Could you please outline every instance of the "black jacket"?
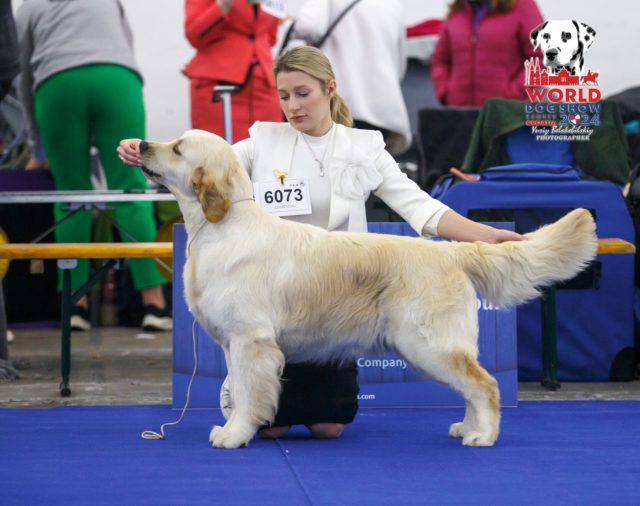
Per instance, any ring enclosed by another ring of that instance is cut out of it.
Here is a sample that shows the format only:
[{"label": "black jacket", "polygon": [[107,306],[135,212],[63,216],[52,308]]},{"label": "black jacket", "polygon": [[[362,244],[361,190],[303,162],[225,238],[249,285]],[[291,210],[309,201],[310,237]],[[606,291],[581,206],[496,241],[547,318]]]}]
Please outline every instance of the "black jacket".
[{"label": "black jacket", "polygon": [[18,74],[20,66],[19,57],[19,48],[17,39],[15,23],[12,10],[11,0],[0,0],[0,80],[11,80]]}]

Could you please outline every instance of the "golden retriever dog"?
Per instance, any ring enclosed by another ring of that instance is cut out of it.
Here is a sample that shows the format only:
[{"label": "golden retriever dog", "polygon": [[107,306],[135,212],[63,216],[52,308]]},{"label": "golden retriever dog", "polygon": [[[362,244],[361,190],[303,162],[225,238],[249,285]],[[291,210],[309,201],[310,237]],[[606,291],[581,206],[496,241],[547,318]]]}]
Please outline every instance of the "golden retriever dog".
[{"label": "golden retriever dog", "polygon": [[278,218],[261,209],[253,200],[253,183],[224,139],[204,131],[190,130],[171,143],[142,142],[140,148],[145,176],[166,186],[175,196],[182,211],[188,236],[187,258],[183,273],[187,304],[201,326],[224,349],[234,407],[225,426],[213,426],[209,439],[214,447],[233,448],[247,445],[260,427],[273,421],[280,392],[280,376],[285,362],[322,362],[346,360],[358,353],[388,349],[397,352],[417,370],[449,386],[462,395],[467,405],[463,421],[450,425],[449,436],[461,438],[464,445],[493,446],[499,434],[500,408],[498,384],[478,362],[478,322],[476,291],[498,306],[514,305],[538,296],[540,287],[573,277],[595,257],[597,246],[594,222],[589,212],[581,208],[527,236],[529,240],[499,244],[442,242],[399,236],[328,231]]}]

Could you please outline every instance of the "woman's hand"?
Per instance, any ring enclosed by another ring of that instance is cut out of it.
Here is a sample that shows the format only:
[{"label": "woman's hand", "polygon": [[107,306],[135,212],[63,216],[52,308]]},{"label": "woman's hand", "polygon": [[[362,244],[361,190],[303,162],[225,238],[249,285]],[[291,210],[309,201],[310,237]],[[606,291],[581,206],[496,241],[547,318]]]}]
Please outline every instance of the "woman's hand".
[{"label": "woman's hand", "polygon": [[446,239],[467,242],[481,241],[494,244],[510,241],[519,241],[527,239],[525,236],[512,231],[496,228],[483,224],[472,221],[452,210],[448,210],[442,216],[437,226],[437,231],[439,236]]},{"label": "woman's hand", "polygon": [[525,236],[509,230],[499,229],[491,227],[491,238],[486,241],[495,244],[510,241],[521,241],[526,239]]},{"label": "woman's hand", "polygon": [[24,170],[49,170],[49,163],[47,159],[42,159],[32,156],[27,163],[24,168]]},{"label": "woman's hand", "polygon": [[117,148],[117,153],[122,162],[131,166],[142,166],[142,162],[140,158],[140,152],[139,147],[142,139],[122,139]]},{"label": "woman's hand", "polygon": [[216,0],[216,2],[223,15],[227,15],[230,10],[234,1],[235,0]]}]

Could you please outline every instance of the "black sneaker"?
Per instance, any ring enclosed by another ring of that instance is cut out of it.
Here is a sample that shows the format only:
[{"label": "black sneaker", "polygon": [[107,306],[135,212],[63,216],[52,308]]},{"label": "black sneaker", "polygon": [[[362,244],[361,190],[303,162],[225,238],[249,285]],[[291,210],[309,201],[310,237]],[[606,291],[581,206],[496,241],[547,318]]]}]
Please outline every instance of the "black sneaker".
[{"label": "black sneaker", "polygon": [[172,319],[171,314],[167,308],[161,309],[154,305],[146,305],[143,309],[142,329],[146,331],[168,331],[172,330]]},{"label": "black sneaker", "polygon": [[80,306],[72,306],[72,313],[70,321],[71,326],[71,330],[80,331],[87,331],[91,329],[90,317],[88,310]]}]

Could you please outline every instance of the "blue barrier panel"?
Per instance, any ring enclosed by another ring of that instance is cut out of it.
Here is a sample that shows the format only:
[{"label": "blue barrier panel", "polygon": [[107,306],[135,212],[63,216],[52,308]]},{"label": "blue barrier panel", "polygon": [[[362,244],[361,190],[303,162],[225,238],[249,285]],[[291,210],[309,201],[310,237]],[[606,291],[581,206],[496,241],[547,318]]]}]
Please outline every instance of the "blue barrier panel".
[{"label": "blue barrier panel", "polygon": [[[436,407],[465,405],[462,397],[447,387],[419,375],[400,357],[392,353],[381,355],[368,355],[355,357],[359,367],[359,381],[360,387],[359,402],[361,407]],[[517,406],[516,310],[495,308],[485,301],[478,299],[480,363],[498,380],[501,394],[502,406]],[[173,340],[173,408],[181,408],[185,403],[188,383],[192,373],[194,362],[192,327],[193,318],[186,307],[182,274],[185,258],[186,234],[183,224],[174,225]],[[218,407],[220,386],[226,375],[226,365],[223,350],[196,324],[196,347],[198,359],[198,372],[192,385],[190,407],[197,408],[207,408]],[[371,223],[370,232],[389,233],[400,235],[416,235],[405,223]],[[510,225],[500,222],[499,226],[505,227]]]}]

